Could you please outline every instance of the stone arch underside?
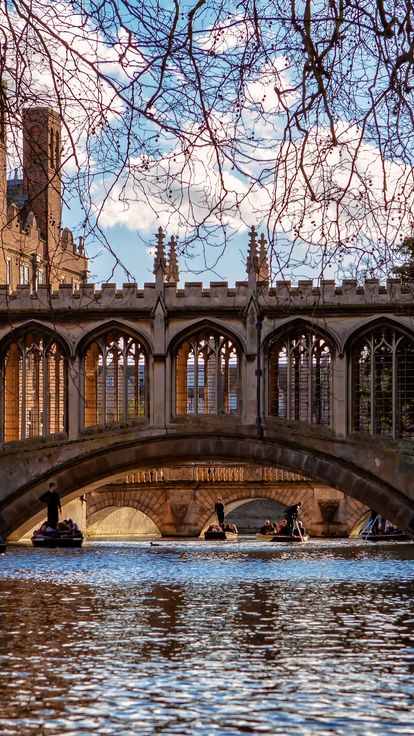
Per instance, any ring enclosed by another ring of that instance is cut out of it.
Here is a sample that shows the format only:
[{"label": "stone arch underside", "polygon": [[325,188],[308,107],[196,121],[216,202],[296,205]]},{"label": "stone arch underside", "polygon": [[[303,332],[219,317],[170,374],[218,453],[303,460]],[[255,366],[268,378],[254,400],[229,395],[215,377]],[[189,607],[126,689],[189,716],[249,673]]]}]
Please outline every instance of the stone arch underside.
[{"label": "stone arch underside", "polygon": [[93,523],[100,518],[116,509],[127,507],[132,508],[148,516],[158,529],[162,526],[164,499],[164,493],[160,490],[151,493],[145,488],[139,492],[127,490],[123,491],[117,491],[105,490],[102,492],[96,493],[92,491],[89,495],[89,499],[87,517],[87,523]]},{"label": "stone arch underside", "polygon": [[[309,484],[305,482],[301,484],[295,483],[281,484],[274,488],[267,488],[263,487],[249,495],[244,495],[227,487],[221,494],[225,503],[226,516],[241,506],[260,500],[273,501],[283,508],[302,500],[301,518],[306,528],[310,524],[313,514],[312,503],[307,500],[307,495],[304,491]],[[350,531],[356,527],[367,514],[366,505],[355,499],[351,499],[351,503],[347,506],[348,526]],[[198,497],[203,500],[202,532],[211,524],[216,522],[216,517],[211,511],[216,500],[217,493],[205,492]],[[283,518],[283,513],[280,513],[280,518]]]},{"label": "stone arch underside", "polygon": [[[99,487],[111,479],[141,467],[153,467],[204,461],[249,463],[283,468],[298,473],[343,492],[362,504],[375,509],[414,536],[414,500],[405,490],[404,483],[408,483],[406,464],[411,460],[404,458],[389,469],[386,464],[375,473],[369,470],[376,467],[378,458],[374,449],[358,444],[359,452],[346,452],[346,443],[341,443],[339,448],[335,446],[335,441],[329,441],[318,450],[312,447],[308,437],[293,444],[284,444],[280,438],[261,440],[254,437],[189,435],[153,438],[145,440],[113,443],[89,453],[83,447],[83,454],[72,453],[71,458],[65,461],[63,445],[60,456],[56,449],[56,460],[42,476],[31,481],[16,475],[22,481],[2,503],[0,509],[0,521],[2,534],[9,535],[18,527],[23,528],[40,510],[39,496],[50,478],[55,479],[65,502]],[[212,499],[208,497],[203,501],[200,493],[200,504],[211,504]],[[395,467],[400,467],[400,473],[396,472]],[[205,523],[209,519],[206,512]]]}]

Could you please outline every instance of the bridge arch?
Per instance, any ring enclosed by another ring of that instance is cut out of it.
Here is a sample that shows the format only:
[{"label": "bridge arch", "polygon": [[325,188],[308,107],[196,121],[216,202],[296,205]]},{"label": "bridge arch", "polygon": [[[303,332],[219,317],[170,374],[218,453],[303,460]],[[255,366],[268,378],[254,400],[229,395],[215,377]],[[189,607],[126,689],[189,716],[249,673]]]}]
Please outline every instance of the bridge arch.
[{"label": "bridge arch", "polygon": [[230,325],[219,319],[196,319],[192,322],[187,324],[186,327],[180,330],[171,337],[167,346],[167,351],[171,356],[173,361],[179,345],[188,338],[198,333],[211,330],[216,333],[219,332],[234,341],[242,354],[246,354],[246,346],[245,341],[240,332],[234,325]]},{"label": "bridge arch", "polygon": [[78,341],[75,348],[76,354],[82,357],[86,349],[94,340],[98,339],[111,332],[121,332],[140,341],[146,349],[148,356],[153,355],[153,348],[151,339],[147,332],[143,329],[138,330],[128,322],[124,322],[120,320],[109,320],[106,322],[101,322],[82,336]]},{"label": "bridge arch", "polygon": [[298,332],[302,330],[310,331],[328,341],[333,349],[334,355],[340,353],[340,345],[338,337],[333,331],[322,326],[317,321],[301,317],[299,318],[290,318],[276,328],[267,333],[262,345],[266,356],[272,343],[284,337],[291,332]]},{"label": "bridge arch", "polygon": [[162,516],[161,512],[163,499],[163,492],[160,490],[151,494],[150,498],[146,492],[139,494],[129,491],[119,493],[110,490],[106,490],[98,494],[91,494],[91,499],[88,506],[87,523],[91,524],[103,518],[114,510],[124,508],[131,508],[142,513],[149,518],[158,529],[162,526]]},{"label": "bridge arch", "polygon": [[[341,491],[370,508],[374,508],[412,535],[414,534],[414,503],[408,478],[412,476],[409,466],[392,452],[379,454],[369,444],[359,443],[348,447],[328,439],[318,447],[310,441],[309,434],[297,436],[294,444],[284,430],[263,441],[251,436],[215,436],[193,431],[171,437],[150,437],[144,440],[117,434],[112,442],[84,444],[82,448],[71,446],[59,458],[51,452],[43,452],[43,472],[39,468],[34,481],[31,457],[27,457],[27,466],[20,466],[20,472],[15,473],[15,488],[0,505],[1,530],[7,535],[42,509],[38,498],[51,478],[57,482],[63,500],[69,501],[84,493],[91,491],[114,479],[140,468],[210,461],[214,463],[226,462],[249,463],[289,470]],[[200,514],[200,528],[208,519],[208,513]],[[213,497],[205,500],[210,514]]]},{"label": "bridge arch", "polygon": [[49,326],[46,322],[35,320],[30,320],[21,324],[17,327],[13,329],[5,336],[0,341],[0,357],[3,362],[5,352],[11,343],[21,339],[25,335],[34,332],[42,334],[50,338],[54,338],[58,340],[64,348],[66,357],[73,357],[72,349],[65,336],[57,329],[53,326]]}]

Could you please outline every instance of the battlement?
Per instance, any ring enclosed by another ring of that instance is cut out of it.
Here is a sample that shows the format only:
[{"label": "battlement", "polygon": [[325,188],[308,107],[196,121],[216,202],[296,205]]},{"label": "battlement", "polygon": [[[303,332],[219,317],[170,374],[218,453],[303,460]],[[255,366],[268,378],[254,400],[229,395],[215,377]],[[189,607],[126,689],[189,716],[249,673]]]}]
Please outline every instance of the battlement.
[{"label": "battlement", "polygon": [[179,289],[175,283],[166,283],[160,291],[154,283],[145,283],[141,289],[136,283],[127,283],[119,290],[115,284],[105,284],[99,289],[93,284],[84,284],[76,291],[71,285],[63,284],[55,291],[46,286],[39,286],[36,292],[32,292],[29,286],[20,286],[11,293],[8,286],[0,286],[0,309],[11,309],[15,311],[98,310],[111,308],[114,312],[124,310],[153,310],[160,298],[167,311],[239,310],[247,307],[253,294],[261,311],[279,310],[328,309],[370,307],[376,308],[412,306],[414,296],[414,282],[403,283],[398,279],[390,279],[383,283],[373,278],[360,284],[353,280],[344,280],[340,285],[332,281],[322,281],[316,286],[312,280],[300,281],[296,284],[286,281],[277,282],[276,286],[268,288],[267,284],[259,284],[253,293],[246,282],[236,282],[235,287],[229,287],[227,282],[212,282],[207,289],[201,282],[189,282]]}]

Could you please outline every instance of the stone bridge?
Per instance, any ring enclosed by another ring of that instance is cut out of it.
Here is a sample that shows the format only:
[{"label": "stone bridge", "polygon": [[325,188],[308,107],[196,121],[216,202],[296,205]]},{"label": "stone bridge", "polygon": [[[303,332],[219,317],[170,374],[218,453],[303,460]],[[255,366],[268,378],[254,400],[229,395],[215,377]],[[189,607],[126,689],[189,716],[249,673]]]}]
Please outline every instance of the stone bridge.
[{"label": "stone bridge", "polygon": [[[225,282],[185,284],[183,289],[167,278],[163,234],[159,232],[154,267],[155,281],[139,289],[136,284],[125,284],[122,290],[107,284],[100,291],[88,283],[77,290],[62,284],[56,292],[39,285],[35,293],[23,286],[12,293],[0,285],[0,534],[12,535],[29,527],[42,510],[37,499],[52,478],[57,482],[63,500],[69,501],[142,468],[191,463],[232,463],[284,469],[346,494],[358,504],[375,509],[414,536],[414,345],[413,284],[345,281],[339,287],[330,281],[300,281],[296,287],[284,281],[271,288],[258,267],[256,232],[252,229],[247,264],[248,280],[230,288]],[[183,490],[181,497],[167,493],[143,504],[163,534],[198,534],[207,520],[209,500]]]},{"label": "stone bridge", "polygon": [[[211,461],[212,466],[226,462],[281,468],[300,474],[315,482],[341,491],[359,504],[376,509],[414,536],[414,505],[412,489],[413,456],[392,445],[321,436],[320,431],[308,428],[304,431],[287,427],[263,427],[263,436],[258,437],[256,427],[242,427],[235,422],[232,427],[203,428],[201,423],[189,423],[183,426],[152,430],[124,428],[75,441],[47,440],[29,440],[4,448],[0,461],[1,497],[1,531],[10,537],[17,528],[21,536],[33,523],[33,519],[45,510],[37,499],[51,478],[57,482],[63,501],[69,501],[83,494],[90,493],[115,479],[144,467],[157,467]],[[183,536],[199,534],[210,518],[214,495],[211,490],[188,491],[183,487],[167,492],[143,487],[140,509],[153,519],[162,534]],[[247,498],[239,488],[226,497],[227,508]],[[283,503],[295,500],[286,488],[278,500]],[[266,495],[253,485],[248,493],[250,498]]]}]

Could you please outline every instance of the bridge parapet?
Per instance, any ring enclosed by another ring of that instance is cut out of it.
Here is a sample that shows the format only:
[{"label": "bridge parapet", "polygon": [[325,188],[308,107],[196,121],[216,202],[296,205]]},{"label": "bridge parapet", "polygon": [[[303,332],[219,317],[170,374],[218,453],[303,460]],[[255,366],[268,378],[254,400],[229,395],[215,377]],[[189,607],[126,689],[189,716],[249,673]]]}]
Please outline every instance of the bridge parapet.
[{"label": "bridge parapet", "polygon": [[[258,303],[265,311],[282,307],[298,310],[304,307],[329,306],[339,307],[368,306],[383,308],[388,305],[411,305],[414,297],[414,282],[403,283],[398,279],[388,279],[385,284],[376,279],[370,279],[361,284],[354,280],[344,280],[340,285],[328,279],[316,285],[312,280],[300,281],[296,284],[286,281],[279,281],[273,288],[264,283],[258,285],[256,295]],[[154,283],[147,283],[140,289],[136,283],[124,284],[121,290],[116,285],[108,283],[97,289],[94,284],[84,284],[77,291],[69,284],[61,284],[58,290],[52,292],[48,286],[39,286],[37,292],[32,292],[29,286],[23,286],[10,293],[8,286],[0,285],[0,310],[13,308],[13,311],[78,310],[102,310],[110,308],[114,310],[153,310],[160,295]],[[209,288],[205,288],[201,282],[189,282],[179,289],[175,283],[165,283],[162,294],[165,307],[172,310],[194,308],[200,309],[229,308],[241,308],[246,305],[251,294],[247,282],[236,282],[235,287],[229,287],[227,282],[211,282]]]}]

